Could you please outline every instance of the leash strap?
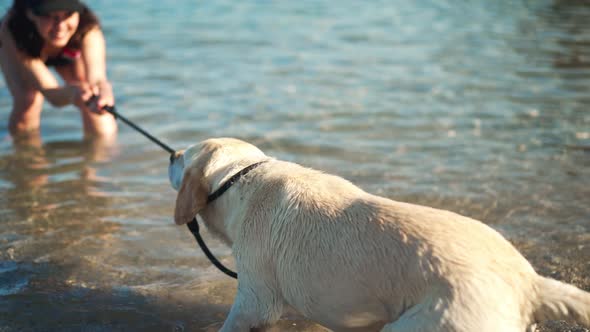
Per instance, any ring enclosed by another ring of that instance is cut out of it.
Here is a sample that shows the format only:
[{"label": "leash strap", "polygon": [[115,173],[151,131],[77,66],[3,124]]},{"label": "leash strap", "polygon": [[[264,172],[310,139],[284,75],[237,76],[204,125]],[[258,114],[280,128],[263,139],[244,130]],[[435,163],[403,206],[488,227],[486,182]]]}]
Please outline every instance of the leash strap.
[{"label": "leash strap", "polygon": [[[195,238],[202,250],[209,259],[217,268],[230,277],[237,279],[237,273],[227,268],[220,262],[213,255],[205,244],[199,232],[199,225],[195,217],[191,222],[187,223],[189,229]],[[266,162],[268,160],[264,160],[250,165],[235,174],[213,193],[208,196],[207,203],[211,203],[218,198],[224,193],[237,181],[243,176],[261,164]]]},{"label": "leash strap", "polygon": [[207,199],[207,203],[211,203],[218,198],[225,192],[240,178],[248,173],[255,168],[261,164],[266,162],[268,160],[264,160],[259,162],[252,164],[246,167],[237,173],[235,174],[220,187],[216,191],[209,195]]},{"label": "leash strap", "polygon": [[[200,235],[199,228],[196,218],[194,218],[191,222],[187,223],[188,228],[195,238],[202,250],[210,261],[214,265],[225,274],[233,278],[237,279],[237,273],[230,270],[218,261],[208,248]],[[112,106],[107,106],[103,107],[104,110],[112,114],[116,119],[120,119],[128,125],[158,145],[171,154],[171,160],[175,152],[176,151],[159,140],[117,112],[115,106]],[[240,172],[233,177],[218,190],[216,191],[217,195],[212,200],[216,199],[218,197],[224,192],[241,176],[248,172],[260,163],[258,163],[250,166]],[[92,97],[96,99],[96,96]]]},{"label": "leash strap", "polygon": [[205,254],[210,261],[214,265],[221,271],[232,278],[237,279],[237,273],[227,268],[220,262],[216,258],[210,251],[204,242],[200,234],[199,230],[199,226],[196,218],[192,218],[194,219],[187,224],[190,231],[193,235],[198,243],[201,249]]},{"label": "leash strap", "polygon": [[116,119],[120,119],[128,125],[139,132],[171,154],[172,154],[176,151],[170,147],[159,140],[150,134],[121,115],[117,112],[115,106],[106,106],[102,108],[108,112],[112,114]]}]

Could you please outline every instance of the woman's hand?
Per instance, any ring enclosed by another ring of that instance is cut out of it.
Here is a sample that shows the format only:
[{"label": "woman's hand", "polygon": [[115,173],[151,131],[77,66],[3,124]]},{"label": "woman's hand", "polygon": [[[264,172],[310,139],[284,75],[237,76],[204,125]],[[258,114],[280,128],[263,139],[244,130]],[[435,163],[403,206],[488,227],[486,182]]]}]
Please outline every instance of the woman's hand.
[{"label": "woman's hand", "polygon": [[69,87],[73,90],[72,93],[72,104],[76,105],[80,110],[87,111],[93,111],[92,100],[95,94],[92,88],[87,83],[81,83],[77,85],[72,85]]},{"label": "woman's hand", "polygon": [[93,113],[102,115],[107,112],[104,109],[105,107],[114,105],[114,98],[111,84],[106,81],[93,86],[87,85],[89,84],[79,85],[80,89],[78,93],[76,105],[79,107],[81,106],[77,103],[78,102],[83,101],[83,109],[87,109]]},{"label": "woman's hand", "polygon": [[96,85],[96,89],[98,90],[96,103],[97,108],[100,112],[104,112],[104,108],[107,106],[114,106],[114,97],[112,89],[112,85],[107,81],[103,81]]}]

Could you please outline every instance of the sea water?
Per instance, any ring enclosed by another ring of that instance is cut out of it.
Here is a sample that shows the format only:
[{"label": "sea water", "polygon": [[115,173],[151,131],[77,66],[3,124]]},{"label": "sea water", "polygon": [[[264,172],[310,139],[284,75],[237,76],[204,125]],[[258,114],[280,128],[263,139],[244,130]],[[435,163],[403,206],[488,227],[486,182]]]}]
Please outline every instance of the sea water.
[{"label": "sea water", "polygon": [[[590,290],[590,7],[582,1],[323,1],[207,1],[104,0],[88,2],[100,17],[107,42],[108,75],[114,87],[118,111],[177,150],[209,137],[230,136],[252,142],[269,155],[342,176],[367,191],[385,197],[454,211],[481,220],[502,233],[528,258],[539,272]],[[235,295],[236,282],[217,271],[202,254],[188,230],[172,222],[175,194],[167,179],[168,154],[122,122],[116,142],[83,141],[79,114],[72,106],[59,109],[45,105],[40,136],[26,141],[13,140],[6,129],[12,101],[4,80],[0,80],[0,331],[215,331],[221,326]],[[289,314],[275,329],[282,331],[323,331],[321,327]],[[230,249],[204,231],[205,240],[220,260],[234,269]],[[561,331],[561,324],[547,325],[544,331]],[[1,0],[0,10],[4,11],[12,1]]]}]

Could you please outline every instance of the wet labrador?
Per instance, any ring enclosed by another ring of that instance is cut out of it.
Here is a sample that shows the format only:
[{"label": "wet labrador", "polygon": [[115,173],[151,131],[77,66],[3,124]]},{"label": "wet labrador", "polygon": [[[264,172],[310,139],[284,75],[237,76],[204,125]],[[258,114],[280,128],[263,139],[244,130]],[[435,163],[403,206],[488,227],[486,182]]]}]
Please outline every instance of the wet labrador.
[{"label": "wet labrador", "polygon": [[495,230],[481,222],[452,212],[392,200],[367,193],[343,178],[270,157],[251,144],[231,137],[206,140],[174,155],[169,168],[170,183],[178,192],[174,216],[176,224],[185,224],[198,215],[210,231],[231,246],[239,277],[237,295],[221,331],[248,331],[253,327],[263,327],[277,321],[287,308],[293,308],[304,316],[335,331],[392,331],[400,332],[437,331],[470,332],[526,331],[534,323],[549,319],[564,319],[590,326],[590,294],[570,285],[538,275],[526,259]]}]

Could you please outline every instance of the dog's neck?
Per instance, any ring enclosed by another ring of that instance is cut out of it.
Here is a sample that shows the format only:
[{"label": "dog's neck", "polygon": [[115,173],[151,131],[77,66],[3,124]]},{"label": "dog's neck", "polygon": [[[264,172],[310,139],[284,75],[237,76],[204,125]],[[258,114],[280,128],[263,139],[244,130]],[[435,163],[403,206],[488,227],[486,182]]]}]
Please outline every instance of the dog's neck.
[{"label": "dog's neck", "polygon": [[242,176],[244,176],[252,170],[257,167],[261,164],[266,162],[269,160],[264,160],[252,164],[244,168],[236,173],[232,176],[226,181],[222,184],[221,184],[219,188],[209,195],[207,199],[207,203],[210,204],[218,198],[230,188],[235,182],[239,181]]},{"label": "dog's neck", "polygon": [[200,215],[210,231],[230,246],[233,244],[234,234],[238,229],[236,220],[240,218],[240,216],[243,211],[240,200],[231,199],[234,193],[229,189],[235,184],[239,183],[242,178],[248,173],[252,171],[262,164],[272,160],[270,157],[265,159],[245,162],[222,169],[216,171],[211,177],[210,187],[215,189],[208,195],[207,206]]}]

